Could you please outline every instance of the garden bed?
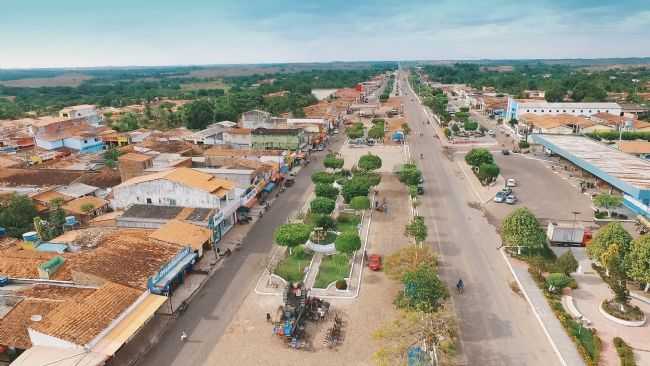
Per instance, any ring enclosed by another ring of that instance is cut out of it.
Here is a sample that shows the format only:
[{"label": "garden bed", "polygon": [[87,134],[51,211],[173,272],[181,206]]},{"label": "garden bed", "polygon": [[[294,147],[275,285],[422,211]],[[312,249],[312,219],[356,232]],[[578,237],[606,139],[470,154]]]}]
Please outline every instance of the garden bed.
[{"label": "garden bed", "polygon": [[337,237],[338,236],[336,232],[328,231],[324,239],[319,241],[314,241],[313,238],[309,240],[314,244],[321,245],[328,245],[334,243]]},{"label": "garden bed", "polygon": [[298,246],[292,250],[292,254],[286,257],[286,258],[279,262],[274,271],[274,273],[289,282],[299,282],[303,280],[304,274],[304,269],[309,266],[312,258],[312,254],[306,251],[303,246]]},{"label": "garden bed", "polygon": [[621,304],[613,300],[605,300],[602,304],[602,309],[610,315],[614,317],[622,320],[635,322],[637,321],[641,321],[645,319],[645,314],[636,306],[631,305],[627,304],[623,304],[623,311],[621,311]]},{"label": "garden bed", "polygon": [[320,265],[319,270],[314,285],[315,288],[326,288],[331,283],[345,278],[348,276],[350,269],[350,261],[347,255],[343,254],[335,254],[330,256],[324,257]]},{"label": "garden bed", "polygon": [[343,232],[354,231],[356,232],[358,230],[358,226],[361,220],[360,220],[359,216],[352,214],[341,213],[337,219],[336,228],[337,231],[343,233]]}]

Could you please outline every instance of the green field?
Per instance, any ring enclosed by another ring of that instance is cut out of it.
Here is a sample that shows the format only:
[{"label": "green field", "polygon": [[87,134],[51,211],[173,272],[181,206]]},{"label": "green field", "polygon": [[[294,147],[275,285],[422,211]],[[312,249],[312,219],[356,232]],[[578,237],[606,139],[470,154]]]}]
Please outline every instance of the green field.
[{"label": "green field", "polygon": [[350,266],[350,261],[346,254],[337,254],[324,257],[320,265],[318,274],[315,280],[314,288],[324,288],[334,281],[344,279],[349,274]]}]

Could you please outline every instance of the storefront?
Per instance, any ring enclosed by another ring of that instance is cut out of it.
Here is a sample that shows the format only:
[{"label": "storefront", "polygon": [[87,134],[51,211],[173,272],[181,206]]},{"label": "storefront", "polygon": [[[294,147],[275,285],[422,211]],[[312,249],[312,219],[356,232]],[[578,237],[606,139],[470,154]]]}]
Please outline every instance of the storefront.
[{"label": "storefront", "polygon": [[217,245],[221,240],[224,235],[234,226],[237,221],[237,211],[240,206],[241,200],[236,202],[232,202],[221,211],[217,212],[209,221],[209,228],[213,231],[212,239],[213,245]]}]

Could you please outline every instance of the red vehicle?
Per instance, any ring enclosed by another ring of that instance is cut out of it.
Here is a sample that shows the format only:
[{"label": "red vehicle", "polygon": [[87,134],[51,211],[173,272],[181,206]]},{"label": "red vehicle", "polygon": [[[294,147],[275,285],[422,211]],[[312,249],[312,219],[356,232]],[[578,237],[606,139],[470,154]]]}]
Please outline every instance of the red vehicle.
[{"label": "red vehicle", "polygon": [[382,266],[382,257],[377,254],[373,254],[368,257],[368,268],[374,271],[377,271],[381,270]]}]

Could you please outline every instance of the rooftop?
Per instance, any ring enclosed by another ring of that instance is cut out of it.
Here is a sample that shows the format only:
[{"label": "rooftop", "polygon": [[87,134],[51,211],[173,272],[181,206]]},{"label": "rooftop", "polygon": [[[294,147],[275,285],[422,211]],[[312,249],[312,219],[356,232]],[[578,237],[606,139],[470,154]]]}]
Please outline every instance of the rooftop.
[{"label": "rooftop", "polygon": [[132,218],[148,219],[169,220],[173,219],[200,222],[206,222],[208,218],[215,210],[206,208],[191,208],[175,206],[163,206],[139,204],[131,205],[120,217],[127,219]]},{"label": "rooftop", "polygon": [[582,116],[576,116],[568,114],[546,115],[525,114],[520,117],[521,122],[532,124],[535,127],[547,129],[558,127],[560,126],[575,125],[583,127],[593,126],[595,123],[591,121],[587,118]]},{"label": "rooftop", "polygon": [[40,186],[63,185],[69,185],[82,176],[84,172],[78,171],[55,169],[0,169],[0,185],[13,186]]},{"label": "rooftop", "polygon": [[58,306],[47,314],[42,321],[32,324],[31,328],[39,332],[80,345],[86,345],[105,329],[141,295],[141,291],[125,286],[109,282],[89,295],[82,299],[71,299]]},{"label": "rooftop", "polygon": [[189,168],[182,167],[170,170],[132,178],[114,188],[127,186],[160,179],[166,179],[186,186],[204,191],[211,194],[214,194],[220,197],[224,197],[226,193],[234,188],[234,183],[226,180],[217,178],[211,175]]},{"label": "rooftop", "polygon": [[639,190],[650,190],[650,161],[644,160],[609,147],[586,137],[571,135],[549,135],[533,135],[535,140],[549,143],[565,152],[616,179]]},{"label": "rooftop", "polygon": [[279,156],[283,155],[283,152],[278,150],[261,150],[239,149],[224,149],[215,147],[205,150],[204,155],[207,156],[214,156],[237,157],[241,157],[254,156],[258,157],[263,156]]},{"label": "rooftop", "polygon": [[71,213],[81,215],[86,214],[83,209],[87,205],[92,205],[93,209],[96,209],[102,207],[107,206],[109,202],[103,199],[97,197],[91,196],[83,196],[66,203],[63,207],[64,210]]},{"label": "rooftop", "polygon": [[37,316],[44,317],[57,307],[61,305],[61,302],[56,300],[30,299],[23,299],[8,312],[0,321],[0,345],[11,346],[21,349],[29,349],[32,345],[27,329],[37,323],[32,317]]},{"label": "rooftop", "polygon": [[[0,273],[9,277],[16,278],[36,279],[39,278],[38,265],[43,263],[58,255],[56,253],[40,252],[33,250],[24,250],[17,247],[12,247],[0,251]],[[68,260],[68,255],[66,255],[66,262],[56,272],[51,279],[58,280],[64,280],[69,281],[72,279],[71,270],[71,265]]]},{"label": "rooftop", "polygon": [[643,140],[637,140],[633,141],[621,141],[616,144],[619,150],[625,153],[632,154],[650,154],[650,142]]},{"label": "rooftop", "polygon": [[198,249],[202,247],[202,245],[210,240],[212,234],[209,229],[198,226],[174,219],[169,221],[150,235],[150,238],[181,246],[185,246],[189,245],[194,249]]},{"label": "rooftop", "polygon": [[276,128],[272,129],[262,128],[257,128],[250,132],[254,135],[299,135],[302,131],[302,129],[298,128]]},{"label": "rooftop", "polygon": [[75,197],[75,198],[91,194],[98,190],[98,187],[93,186],[82,183],[72,183],[72,184],[62,187],[57,188],[56,191],[64,195],[71,197]]},{"label": "rooftop", "polygon": [[582,103],[566,102],[551,103],[549,102],[536,100],[534,101],[518,101],[520,107],[533,108],[567,109],[611,109],[620,109],[621,107],[618,103],[604,102],[580,102]]},{"label": "rooftop", "polygon": [[179,250],[177,246],[153,241],[149,239],[150,230],[116,230],[101,237],[97,248],[91,251],[84,252],[74,259],[73,270],[96,276],[105,280],[125,285],[133,288],[145,290],[147,285],[147,279],[159,271],[161,267],[175,256]]},{"label": "rooftop", "polygon": [[152,156],[139,153],[131,152],[132,153],[127,153],[123,155],[121,155],[117,160],[121,161],[145,162],[154,158]]}]

